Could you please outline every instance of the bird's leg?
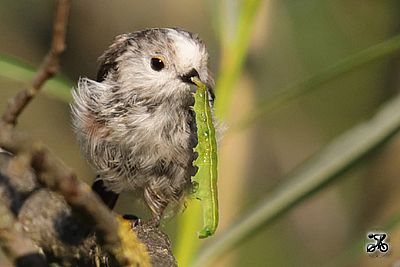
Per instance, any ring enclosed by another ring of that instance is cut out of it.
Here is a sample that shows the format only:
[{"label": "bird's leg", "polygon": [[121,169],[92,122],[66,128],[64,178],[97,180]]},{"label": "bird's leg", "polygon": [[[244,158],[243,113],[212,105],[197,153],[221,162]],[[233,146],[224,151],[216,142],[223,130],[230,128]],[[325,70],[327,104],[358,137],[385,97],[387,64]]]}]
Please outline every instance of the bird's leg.
[{"label": "bird's leg", "polygon": [[97,194],[101,199],[105,205],[112,210],[114,208],[119,196],[120,195],[116,193],[107,189],[104,184],[103,180],[99,179],[97,178],[92,185],[92,190],[97,193]]},{"label": "bird's leg", "polygon": [[152,211],[153,215],[152,219],[150,219],[149,224],[155,227],[159,227],[160,223],[162,217],[164,212],[167,205],[160,207],[159,208],[157,212],[153,212]]},{"label": "bird's leg", "polygon": [[144,193],[145,200],[152,212],[153,216],[151,220],[147,223],[155,227],[159,227],[161,219],[166,208],[168,204],[168,203],[165,197],[161,192],[150,186],[149,186],[145,188]]},{"label": "bird's leg", "polygon": [[122,216],[122,218],[131,222],[132,226],[133,227],[137,227],[135,226],[141,225],[142,222],[136,215],[126,214]]},{"label": "bird's leg", "polygon": [[154,213],[152,219],[150,219],[147,223],[147,225],[152,226],[156,228],[158,228],[160,226],[161,216],[159,215],[154,215]]},{"label": "bird's leg", "polygon": [[[104,184],[102,180],[98,179],[93,183],[92,188],[92,190],[97,193],[98,196],[100,197],[104,204],[105,204],[112,210],[115,206],[117,199],[118,201],[119,194],[113,192],[107,189]],[[141,221],[136,215],[127,214],[123,215],[123,219],[131,221],[132,225],[134,226],[138,225],[142,222]]]}]

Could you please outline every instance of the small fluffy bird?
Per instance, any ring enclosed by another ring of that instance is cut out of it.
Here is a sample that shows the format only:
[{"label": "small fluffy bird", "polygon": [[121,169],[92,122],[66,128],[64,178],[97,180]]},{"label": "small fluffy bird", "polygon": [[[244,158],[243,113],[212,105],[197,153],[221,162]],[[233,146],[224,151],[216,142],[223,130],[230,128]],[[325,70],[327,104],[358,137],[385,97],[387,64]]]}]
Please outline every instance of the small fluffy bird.
[{"label": "small fluffy bird", "polygon": [[214,99],[213,82],[208,66],[208,55],[205,44],[194,34],[180,29],[164,28],[153,28],[117,36],[112,44],[100,58],[100,66],[96,81],[82,77],[73,93],[74,102],[72,105],[73,123],[82,151],[98,175],[93,188],[110,208],[114,206],[119,194],[124,191],[131,191],[138,199],[143,199],[152,211],[154,222],[158,225],[166,210],[176,211],[180,207],[186,193],[190,191],[192,186],[191,177],[195,175],[196,169],[192,164],[196,156],[193,150],[197,143],[196,124],[193,108],[195,87],[191,81],[191,77],[197,77],[206,84],[210,97],[209,101],[212,108]]}]

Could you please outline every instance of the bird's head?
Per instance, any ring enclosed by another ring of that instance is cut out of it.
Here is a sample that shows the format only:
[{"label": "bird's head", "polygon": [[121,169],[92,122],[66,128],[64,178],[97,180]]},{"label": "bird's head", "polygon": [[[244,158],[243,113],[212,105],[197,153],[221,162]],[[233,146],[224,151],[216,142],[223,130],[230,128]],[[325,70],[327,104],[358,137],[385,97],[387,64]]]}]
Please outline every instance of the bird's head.
[{"label": "bird's head", "polygon": [[131,95],[141,99],[154,99],[158,101],[162,101],[167,98],[170,99],[178,99],[189,95],[193,88],[191,78],[196,76],[205,83],[210,91],[213,86],[213,81],[208,68],[208,54],[204,43],[195,35],[186,31],[178,29],[162,28],[154,28],[146,30],[118,36],[110,47],[100,58],[101,64],[97,78],[98,82],[102,82],[114,84],[121,92],[125,92],[126,96]]}]

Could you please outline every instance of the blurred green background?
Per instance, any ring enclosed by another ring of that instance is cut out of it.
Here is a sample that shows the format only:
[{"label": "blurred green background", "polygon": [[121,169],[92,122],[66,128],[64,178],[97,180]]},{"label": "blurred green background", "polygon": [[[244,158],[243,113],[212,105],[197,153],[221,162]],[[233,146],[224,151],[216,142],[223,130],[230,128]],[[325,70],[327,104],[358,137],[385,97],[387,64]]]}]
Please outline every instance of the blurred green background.
[{"label": "blurred green background", "polygon": [[[311,91],[278,106],[274,110],[241,128],[236,127],[264,100],[282,92],[284,88],[300,82],[350,56],[399,34],[400,20],[400,2],[393,0],[253,0],[210,1],[175,0],[133,1],[80,0],[73,2],[67,36],[67,50],[61,57],[61,75],[67,84],[74,85],[80,76],[94,78],[97,70],[97,59],[116,35],[151,27],[180,27],[199,34],[209,47],[211,68],[216,74],[217,79],[237,51],[229,48],[239,30],[240,18],[246,4],[256,4],[253,21],[243,30],[249,33],[249,43],[241,72],[230,78],[234,83],[234,90],[223,93],[218,103],[227,107],[223,122],[227,129],[220,147],[220,226],[216,236],[200,242],[200,249],[205,248],[221,235],[228,226],[238,224],[253,208],[302,163],[314,155],[340,134],[371,117],[382,103],[396,95],[399,89],[400,62],[398,52],[381,58],[319,85]],[[400,227],[393,226],[390,230],[391,253],[383,257],[373,258],[364,253],[365,238],[369,230],[384,229],[400,212],[400,139],[394,137],[389,143],[370,154],[331,183],[323,186],[322,190],[306,199],[262,229],[222,255],[210,266],[400,266]],[[49,47],[54,1],[23,1],[1,0],[0,5],[0,60],[6,55],[36,68]],[[72,131],[68,103],[48,94],[40,94],[22,115],[18,127],[45,143],[86,181],[90,182],[94,176],[82,157]],[[29,83],[29,76],[0,64],[0,109],[4,109],[8,98]],[[126,195],[119,203],[118,210],[125,213],[143,214],[132,203],[133,199]],[[180,230],[176,218],[163,224],[174,245]],[[0,265],[8,265],[4,258]]]}]

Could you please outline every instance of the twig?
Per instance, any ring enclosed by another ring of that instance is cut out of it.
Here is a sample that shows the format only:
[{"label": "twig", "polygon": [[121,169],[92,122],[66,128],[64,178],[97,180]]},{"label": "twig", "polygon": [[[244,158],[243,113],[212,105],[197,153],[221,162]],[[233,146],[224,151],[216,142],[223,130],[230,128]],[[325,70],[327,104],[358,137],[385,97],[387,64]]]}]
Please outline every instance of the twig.
[{"label": "twig", "polygon": [[[3,136],[11,137],[11,129],[15,126],[18,117],[47,80],[58,72],[58,56],[65,50],[65,35],[70,5],[70,0],[58,0],[57,5],[56,16],[54,24],[52,45],[42,64],[28,89],[23,90],[10,100],[0,122],[0,126]],[[11,259],[16,261],[17,266],[48,266],[43,256],[39,254],[38,248],[36,248],[31,240],[23,235],[20,224],[4,203],[0,203],[0,212],[1,216],[0,227],[0,240],[1,246],[6,253]]]},{"label": "twig", "polygon": [[[41,144],[35,143],[26,135],[22,134],[15,129],[18,117],[42,87],[46,81],[57,73],[59,69],[59,55],[65,50],[65,38],[68,15],[70,7],[70,0],[58,0],[56,10],[51,47],[31,83],[29,88],[24,90],[11,99],[0,121],[0,147],[10,152],[8,166],[10,172],[5,177],[0,172],[0,244],[8,253],[11,259],[15,259],[14,255],[18,256],[17,266],[46,266],[47,262],[35,264],[35,260],[41,260],[41,254],[36,254],[36,250],[26,250],[34,244],[43,249],[48,261],[62,262],[69,266],[78,266],[73,262],[89,263],[99,255],[102,259],[107,258],[105,265],[111,263],[116,266],[150,266],[150,256],[153,262],[161,264],[153,266],[175,266],[175,261],[172,255],[168,238],[159,234],[158,229],[152,229],[144,227],[122,231],[120,225],[115,216],[103,203],[87,184],[79,181],[73,171]],[[36,188],[31,188],[27,191],[19,191],[20,187],[26,188],[30,182],[13,175],[13,171],[20,174],[25,171],[33,171],[36,178],[33,182],[43,194],[33,193]],[[70,244],[61,237],[58,232],[77,234],[77,227],[82,231],[84,243],[79,246]],[[52,211],[47,210],[38,217],[31,216],[35,209],[44,206],[52,207]],[[76,220],[82,223],[71,225],[67,218],[62,216],[68,214],[81,220]],[[55,218],[58,224],[63,221],[66,229],[45,228],[54,226]],[[133,238],[121,238],[131,234],[135,236],[141,233],[141,242]],[[25,246],[15,246],[14,240],[26,240]],[[58,193],[58,195],[39,187],[37,182],[49,189]],[[20,202],[23,197],[23,203],[17,209],[14,204]],[[21,227],[24,231],[17,232],[14,227]],[[35,205],[33,200],[40,201],[42,205]],[[148,252],[142,241],[150,248]],[[59,201],[57,205],[48,204]],[[102,251],[93,253],[93,249]],[[95,232],[96,240],[91,233]],[[51,243],[49,237],[53,238]],[[3,218],[7,224],[3,223]]]},{"label": "twig", "polygon": [[50,189],[55,191],[62,195],[74,211],[85,217],[88,221],[88,225],[92,224],[97,235],[99,242],[107,252],[117,260],[119,266],[125,266],[128,264],[133,264],[122,252],[121,245],[121,241],[118,235],[118,224],[114,216],[111,212],[91,190],[89,186],[79,181],[73,172],[62,163],[56,156],[51,154],[47,149],[40,145],[35,144],[27,137],[20,134],[13,129],[17,122],[17,118],[34,97],[40,90],[45,82],[56,74],[59,69],[59,55],[65,50],[65,41],[66,29],[70,5],[70,0],[58,0],[56,9],[51,46],[40,67],[32,81],[29,88],[22,91],[10,100],[0,123],[0,146],[14,154],[17,159],[27,164],[27,168],[32,167],[36,172],[37,178],[39,182]]},{"label": "twig", "polygon": [[28,88],[18,93],[15,97],[10,100],[6,109],[2,117],[2,123],[9,126],[15,126],[19,115],[30,102],[35,95],[39,92],[45,82],[56,74],[59,70],[59,56],[65,49],[65,40],[66,30],[70,6],[70,0],[58,0],[57,3],[56,14],[53,26],[53,32],[51,46],[40,67]]}]

